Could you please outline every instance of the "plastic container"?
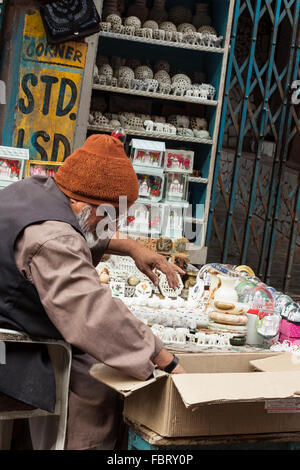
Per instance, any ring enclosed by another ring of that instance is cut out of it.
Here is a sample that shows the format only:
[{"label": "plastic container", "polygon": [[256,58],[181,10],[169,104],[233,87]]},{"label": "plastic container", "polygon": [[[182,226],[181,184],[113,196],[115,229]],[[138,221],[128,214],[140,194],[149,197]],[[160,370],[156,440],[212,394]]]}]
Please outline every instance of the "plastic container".
[{"label": "plastic container", "polygon": [[188,176],[183,173],[173,173],[166,172],[166,201],[187,201],[188,181]]},{"label": "plastic container", "polygon": [[190,174],[193,170],[194,156],[194,152],[185,150],[177,150],[167,149],[165,153],[164,163],[164,167],[166,171],[175,172],[181,172]]},{"label": "plastic container", "polygon": [[132,148],[131,153],[131,159],[134,166],[148,167],[153,168],[163,168],[163,159],[165,151],[165,144],[162,142],[150,141],[137,139],[133,139],[130,144]]},{"label": "plastic container", "polygon": [[141,168],[134,166],[138,178],[139,188],[139,202],[148,201],[158,202],[162,199],[165,179],[163,173],[163,169],[153,168],[154,169],[145,168]]}]

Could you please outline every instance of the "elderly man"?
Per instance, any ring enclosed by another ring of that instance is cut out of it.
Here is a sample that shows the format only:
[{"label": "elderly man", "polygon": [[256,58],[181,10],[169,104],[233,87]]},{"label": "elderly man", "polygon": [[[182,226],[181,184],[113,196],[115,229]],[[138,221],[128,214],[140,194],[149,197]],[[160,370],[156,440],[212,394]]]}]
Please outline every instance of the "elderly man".
[{"label": "elderly man", "polygon": [[[120,408],[117,394],[91,377],[88,372],[92,364],[100,361],[144,381],[151,376],[155,366],[173,373],[183,373],[182,368],[149,328],[133,316],[119,299],[113,299],[109,287],[100,285],[95,267],[105,252],[132,256],[140,270],[157,283],[153,269],[157,268],[166,274],[171,286],[176,287],[179,268],[166,261],[163,257],[144,248],[135,241],[105,234],[99,222],[103,221],[104,215],[98,215],[97,207],[109,204],[118,210],[120,196],[127,196],[128,206],[134,203],[138,195],[137,177],[121,143],[115,138],[105,135],[93,135],[65,161],[54,178],[34,177],[11,185],[0,193],[0,254],[1,262],[0,303],[0,327],[23,331],[33,336],[63,339],[73,346],[73,354],[70,386],[67,440],[66,449],[113,449],[116,441]],[[53,369],[46,349],[42,345],[7,344],[7,362],[0,370],[0,393],[17,405],[21,403],[53,412],[55,400],[55,387]],[[50,448],[54,437],[52,430],[54,419],[32,419],[32,435],[35,448]]]}]

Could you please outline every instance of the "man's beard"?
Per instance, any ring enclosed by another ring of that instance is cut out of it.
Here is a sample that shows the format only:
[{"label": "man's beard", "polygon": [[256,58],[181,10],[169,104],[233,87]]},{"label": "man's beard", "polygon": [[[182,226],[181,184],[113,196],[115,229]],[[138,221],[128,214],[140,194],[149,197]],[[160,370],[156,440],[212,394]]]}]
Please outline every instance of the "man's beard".
[{"label": "man's beard", "polygon": [[75,214],[76,218],[81,229],[83,233],[89,248],[93,248],[97,243],[97,241],[94,236],[94,234],[91,230],[89,225],[88,220],[90,217],[92,211],[92,207],[88,204],[86,204],[84,208],[79,213]]}]

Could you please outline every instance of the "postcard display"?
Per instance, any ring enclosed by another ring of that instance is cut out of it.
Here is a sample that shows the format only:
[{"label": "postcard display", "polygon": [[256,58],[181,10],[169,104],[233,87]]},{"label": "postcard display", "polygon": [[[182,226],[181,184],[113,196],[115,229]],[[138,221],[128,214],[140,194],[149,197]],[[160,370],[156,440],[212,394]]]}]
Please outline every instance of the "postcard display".
[{"label": "postcard display", "polygon": [[184,236],[188,238],[186,227],[190,227],[195,234],[192,250],[192,262],[202,264],[206,259],[205,237],[222,103],[225,73],[228,55],[234,0],[218,0],[202,3],[191,0],[175,4],[172,0],[162,1],[159,10],[153,0],[144,1],[142,9],[133,1],[120,2],[113,0],[104,0],[102,7],[102,20],[97,49],[95,46],[93,64],[89,63],[92,86],[90,108],[82,114],[82,128],[88,114],[87,136],[93,133],[111,133],[116,127],[123,126],[127,135],[125,148],[133,163],[139,182],[139,199],[128,215],[127,228],[124,221],[121,228],[133,236],[143,236],[151,238],[168,237],[173,240]]},{"label": "postcard display", "polygon": [[25,165],[29,158],[29,152],[27,149],[23,149],[11,147],[0,146],[0,189],[3,189],[9,185],[20,180],[24,177],[25,171]]}]

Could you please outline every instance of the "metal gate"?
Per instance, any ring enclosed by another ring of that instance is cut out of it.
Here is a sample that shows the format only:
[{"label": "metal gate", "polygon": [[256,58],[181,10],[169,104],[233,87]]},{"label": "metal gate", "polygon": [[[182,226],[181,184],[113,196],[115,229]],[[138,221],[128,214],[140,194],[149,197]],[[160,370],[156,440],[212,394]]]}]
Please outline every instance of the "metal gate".
[{"label": "metal gate", "polygon": [[299,0],[237,0],[232,31],[231,48],[227,73],[225,95],[223,106],[207,234],[208,261],[221,261],[227,264],[250,264],[262,280],[280,290],[300,295],[300,188],[299,184],[300,164],[300,116],[298,103],[300,103],[299,46]]}]

